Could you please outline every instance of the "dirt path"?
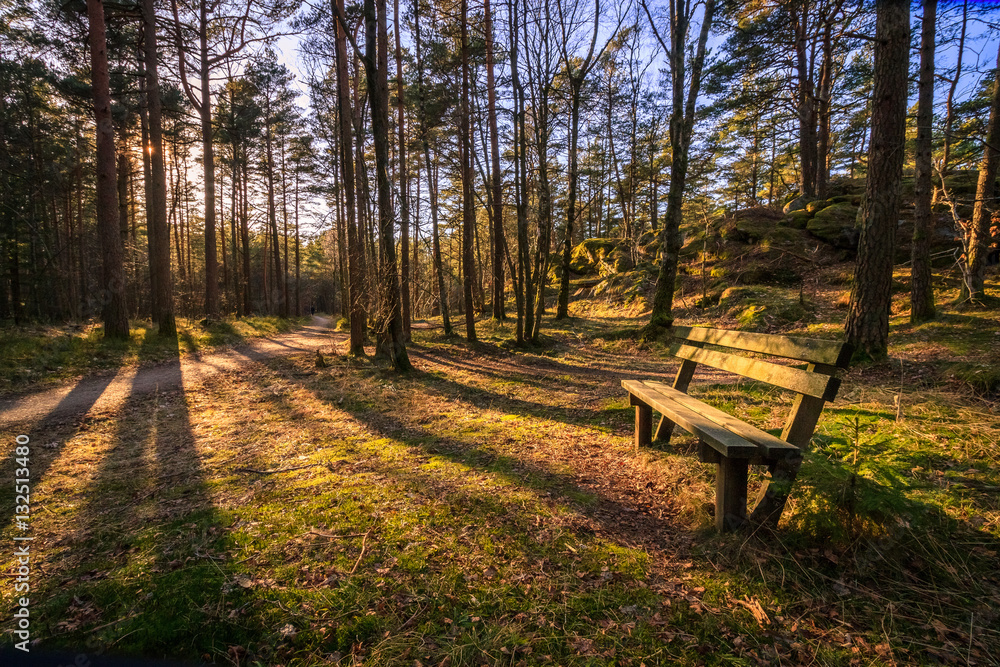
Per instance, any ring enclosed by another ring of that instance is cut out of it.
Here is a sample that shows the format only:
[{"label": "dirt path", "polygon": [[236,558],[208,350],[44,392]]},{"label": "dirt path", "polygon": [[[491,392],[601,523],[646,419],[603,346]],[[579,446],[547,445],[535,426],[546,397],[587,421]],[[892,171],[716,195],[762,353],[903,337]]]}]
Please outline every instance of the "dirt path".
[{"label": "dirt path", "polygon": [[205,353],[186,355],[174,360],[152,366],[120,369],[116,372],[86,377],[72,384],[10,399],[0,399],[0,426],[46,417],[65,417],[92,411],[103,411],[115,408],[122,404],[129,395],[160,391],[169,391],[203,381],[222,371],[238,368],[247,361],[314,351],[341,342],[345,336],[330,331],[328,318],[314,316],[310,324],[294,331],[268,338],[255,339],[247,344]]}]

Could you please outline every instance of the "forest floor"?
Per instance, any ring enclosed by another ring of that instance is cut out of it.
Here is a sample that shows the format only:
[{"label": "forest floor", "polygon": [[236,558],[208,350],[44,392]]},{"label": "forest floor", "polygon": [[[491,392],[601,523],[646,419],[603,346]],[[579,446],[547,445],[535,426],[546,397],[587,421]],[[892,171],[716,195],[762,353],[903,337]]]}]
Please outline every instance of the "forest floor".
[{"label": "forest floor", "polygon": [[[676,367],[661,345],[636,342],[639,320],[591,309],[587,317],[547,324],[540,348],[511,347],[512,325],[482,322],[477,344],[433,330],[414,330],[413,373],[399,375],[371,360],[344,357],[344,339],[316,322],[300,332],[196,359],[175,353],[165,362],[88,386],[75,410],[59,410],[87,380],[54,395],[0,407],[3,432],[30,437],[32,634],[38,648],[191,660],[236,665],[401,664],[411,665],[656,664],[1000,664],[1000,465],[997,402],[964,386],[926,382],[916,352],[900,377],[899,362],[849,371],[839,398],[826,409],[781,528],[775,533],[716,535],[712,529],[713,468],[696,462],[694,439],[684,437],[637,452],[632,448],[632,412],[619,380],[638,377],[668,379]],[[693,392],[769,429],[779,429],[791,398],[779,390],[718,375],[702,375]],[[1000,324],[995,313],[955,315],[968,365],[977,366]],[[899,356],[924,337],[922,350],[953,349],[943,325],[907,328],[894,317]],[[0,536],[15,536],[13,484],[0,487]],[[0,445],[7,471],[19,466],[12,436]],[[3,605],[13,609],[13,584],[2,588]],[[8,551],[0,560],[5,572],[16,566]],[[316,365],[316,349],[326,355],[327,367]]]}]

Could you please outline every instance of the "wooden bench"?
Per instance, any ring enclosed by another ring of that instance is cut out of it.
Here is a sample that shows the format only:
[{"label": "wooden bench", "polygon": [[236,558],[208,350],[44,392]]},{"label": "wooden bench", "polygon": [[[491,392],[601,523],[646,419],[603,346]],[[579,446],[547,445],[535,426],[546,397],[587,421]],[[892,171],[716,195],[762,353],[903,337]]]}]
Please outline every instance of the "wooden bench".
[{"label": "wooden bench", "polygon": [[[833,374],[847,367],[853,352],[852,347],[842,342],[674,325],[671,353],[682,361],[672,386],[652,380],[626,380],[621,384],[630,394],[630,405],[635,406],[635,447],[650,444],[653,438],[668,442],[675,424],[699,438],[699,456],[702,461],[717,464],[715,521],[719,531],[732,531],[748,522],[776,526],[801,463],[801,450],[809,444],[825,402],[835,399],[841,381]],[[780,438],[770,434],[688,395],[687,388],[699,363],[797,393]],[[766,465],[771,474],[751,515],[747,516],[747,480],[749,464]],[[730,352],[741,352],[806,362],[806,369],[779,364]],[[654,437],[652,430],[652,410],[662,414]],[[728,352],[705,347],[729,348]]]}]

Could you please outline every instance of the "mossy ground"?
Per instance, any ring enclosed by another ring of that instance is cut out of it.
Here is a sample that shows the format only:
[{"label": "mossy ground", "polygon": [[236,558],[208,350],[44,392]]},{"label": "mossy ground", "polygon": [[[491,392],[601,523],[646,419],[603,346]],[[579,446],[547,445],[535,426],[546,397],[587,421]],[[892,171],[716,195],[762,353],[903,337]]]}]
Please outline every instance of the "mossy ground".
[{"label": "mossy ground", "polygon": [[[686,436],[636,453],[631,446],[632,411],[619,385],[622,377],[669,377],[674,367],[660,344],[639,344],[634,333],[644,321],[589,301],[576,301],[566,323],[546,322],[542,347],[512,348],[512,324],[481,322],[477,344],[433,330],[414,331],[413,373],[400,376],[369,361],[339,356],[344,345],[324,348],[330,367],[317,369],[311,354],[253,361],[180,392],[133,396],[115,411],[13,426],[32,438],[32,466],[45,473],[32,480],[32,529],[39,558],[32,595],[33,627],[40,646],[243,665],[398,664],[416,665],[549,664],[991,664],[1000,653],[1000,581],[995,567],[1000,549],[1000,514],[996,403],[959,383],[911,382],[921,352],[940,347],[942,358],[979,364],[996,313],[956,313],[955,328],[933,323],[912,328],[895,315],[893,354],[915,359],[899,364],[855,369],[845,379],[840,398],[825,411],[779,532],[720,536],[710,529],[714,471],[693,458],[694,441]],[[792,397],[765,386],[715,377],[694,392],[768,429],[779,429]],[[806,335],[835,336],[836,319],[824,318],[800,329]],[[2,490],[3,534],[9,540],[12,490]]]}]

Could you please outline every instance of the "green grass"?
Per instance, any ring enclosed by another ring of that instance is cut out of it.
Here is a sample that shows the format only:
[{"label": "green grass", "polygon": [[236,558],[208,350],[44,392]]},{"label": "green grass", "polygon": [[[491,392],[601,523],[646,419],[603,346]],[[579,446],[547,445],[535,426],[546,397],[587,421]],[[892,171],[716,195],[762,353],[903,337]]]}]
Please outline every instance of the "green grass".
[{"label": "green grass", "polygon": [[[860,367],[846,376],[840,399],[826,408],[779,531],[717,536],[711,528],[714,469],[695,460],[690,436],[635,453],[631,443],[632,414],[614,373],[646,374],[667,371],[663,347],[611,335],[623,322],[611,317],[546,324],[547,346],[511,347],[511,324],[482,322],[474,345],[436,330],[414,330],[413,374],[397,375],[370,360],[328,355],[329,368],[316,369],[311,355],[277,358],[229,372],[184,393],[131,396],[118,412],[67,423],[22,425],[39,447],[33,499],[45,505],[32,526],[45,559],[32,609],[42,646],[242,665],[398,664],[627,665],[889,664],[994,663],[1000,652],[1000,580],[995,568],[1000,548],[1000,429],[990,403],[955,384],[906,382],[901,395],[896,365]],[[778,433],[792,397],[760,383],[697,385],[699,397]],[[947,353],[953,363],[981,363],[975,346]],[[929,328],[923,351],[947,347]],[[901,334],[893,355],[912,343]]]},{"label": "green grass", "polygon": [[[156,329],[147,322],[133,322],[128,341],[104,340],[102,326],[96,324],[56,326],[28,326],[0,328],[0,347],[5,351],[0,357],[0,394],[34,390],[91,372],[113,369],[124,365],[163,361],[176,354],[177,346],[156,336]],[[216,321],[206,327],[194,320],[178,319],[178,336],[182,352],[192,352],[244,342],[249,339],[288,331],[305,323],[307,318],[283,319],[271,316]]]}]

